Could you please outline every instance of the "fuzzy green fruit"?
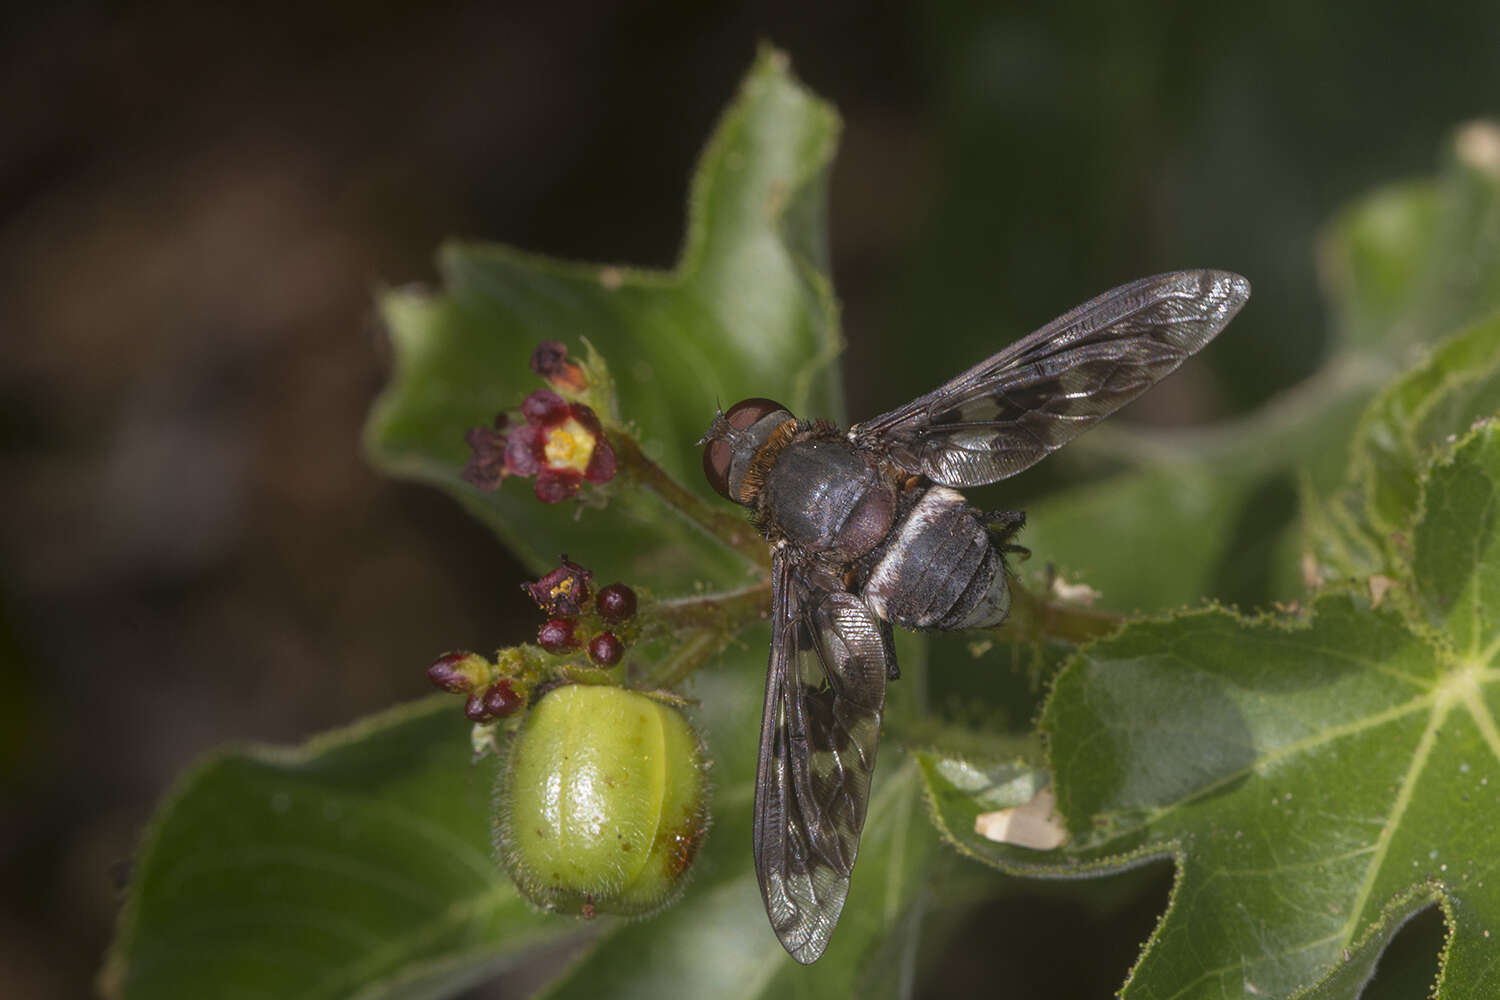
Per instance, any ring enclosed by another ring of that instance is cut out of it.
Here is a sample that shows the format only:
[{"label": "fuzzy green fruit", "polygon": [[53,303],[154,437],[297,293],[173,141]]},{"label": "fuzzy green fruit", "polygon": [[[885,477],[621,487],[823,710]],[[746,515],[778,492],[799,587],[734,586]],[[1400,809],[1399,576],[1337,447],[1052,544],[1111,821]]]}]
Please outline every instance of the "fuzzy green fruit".
[{"label": "fuzzy green fruit", "polygon": [[681,887],[707,828],[707,787],[701,743],[681,712],[671,705],[622,688],[572,684],[549,692],[534,705],[512,742],[508,765],[501,780],[495,829],[497,850],[521,893],[544,908],[587,916],[602,913],[641,915],[667,904]]}]

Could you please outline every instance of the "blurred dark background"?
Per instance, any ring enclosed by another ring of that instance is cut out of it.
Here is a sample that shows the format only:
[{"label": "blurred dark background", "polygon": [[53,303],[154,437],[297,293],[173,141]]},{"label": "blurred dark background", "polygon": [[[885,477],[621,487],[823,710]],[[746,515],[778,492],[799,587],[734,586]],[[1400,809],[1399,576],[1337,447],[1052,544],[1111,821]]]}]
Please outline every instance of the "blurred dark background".
[{"label": "blurred dark background", "polygon": [[[1315,368],[1324,340],[1314,261],[1317,230],[1343,202],[1387,180],[1430,173],[1454,124],[1500,110],[1500,9],[1490,3],[1366,4],[1356,13],[1308,2],[1006,5],[575,3],[546,4],[50,5],[0,15],[0,344],[0,996],[85,994],[111,931],[121,877],[151,806],[197,756],[228,740],[291,741],[426,691],[422,670],[436,651],[520,642],[536,624],[517,585],[525,573],[443,496],[376,477],[359,456],[359,425],[383,379],[386,354],[370,303],[377,286],[434,280],[432,250],[447,235],[492,239],[562,256],[668,267],[678,250],[686,185],[696,154],[762,39],[786,48],[800,77],[841,109],[847,126],[832,189],[832,249],[849,344],[850,412],[857,417],[897,403],[1096,292],[1129,278],[1184,265],[1236,268],[1256,282],[1253,305],[1180,388],[1145,397],[1137,418],[1196,421],[1246,409]],[[1072,902],[1001,906],[952,972],[957,990],[1008,981],[1024,996],[1077,995],[1117,986],[1166,897],[1161,878],[1093,979],[1034,928],[1045,912],[1064,930],[1092,918]],[[1026,947],[995,947],[1022,926]]]}]

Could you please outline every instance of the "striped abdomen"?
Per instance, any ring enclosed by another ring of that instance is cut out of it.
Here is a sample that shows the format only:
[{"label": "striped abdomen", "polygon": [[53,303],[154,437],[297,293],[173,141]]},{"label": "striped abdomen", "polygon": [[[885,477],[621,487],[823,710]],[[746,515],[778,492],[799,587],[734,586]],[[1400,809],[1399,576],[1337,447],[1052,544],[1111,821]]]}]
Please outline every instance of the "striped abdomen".
[{"label": "striped abdomen", "polygon": [[882,619],[907,628],[960,629],[995,626],[1005,619],[1011,604],[1003,562],[986,528],[957,491],[941,486],[929,487],[894,528],[874,557],[874,564],[862,586],[863,601]]}]

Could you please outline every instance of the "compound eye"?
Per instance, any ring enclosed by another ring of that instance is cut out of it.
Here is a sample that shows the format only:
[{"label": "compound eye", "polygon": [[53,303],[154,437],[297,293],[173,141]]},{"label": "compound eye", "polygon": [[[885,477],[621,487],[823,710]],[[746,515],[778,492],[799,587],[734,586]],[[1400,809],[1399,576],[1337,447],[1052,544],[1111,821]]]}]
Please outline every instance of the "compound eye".
[{"label": "compound eye", "polygon": [[705,477],[714,490],[725,499],[731,499],[728,490],[728,474],[731,455],[731,450],[728,444],[722,441],[712,441],[707,444],[703,456],[703,468]]},{"label": "compound eye", "polygon": [[727,421],[737,429],[746,429],[767,415],[786,409],[782,404],[766,398],[755,397],[742,400],[733,405],[725,414]]},{"label": "compound eye", "polygon": [[[733,450],[726,441],[716,440],[708,442],[703,455],[703,468],[706,479],[717,493],[727,499],[738,502],[729,492],[728,479]],[[767,398],[755,397],[736,402],[725,414],[726,421],[737,430],[744,430],[769,414],[786,409],[780,404]]]}]

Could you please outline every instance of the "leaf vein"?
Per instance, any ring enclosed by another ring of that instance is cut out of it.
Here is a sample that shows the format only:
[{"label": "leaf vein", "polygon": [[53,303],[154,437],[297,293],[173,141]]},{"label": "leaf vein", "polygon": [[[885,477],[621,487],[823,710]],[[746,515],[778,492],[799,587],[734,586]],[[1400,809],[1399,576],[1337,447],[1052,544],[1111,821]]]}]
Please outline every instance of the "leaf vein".
[{"label": "leaf vein", "polygon": [[1343,947],[1350,946],[1364,910],[1373,891],[1396,831],[1405,812],[1413,799],[1418,778],[1431,754],[1439,730],[1449,711],[1451,702],[1441,700],[1433,707],[1428,724],[1419,741],[1392,806],[1391,812],[1377,840],[1369,868],[1351,907],[1349,917],[1340,933]]}]

